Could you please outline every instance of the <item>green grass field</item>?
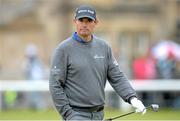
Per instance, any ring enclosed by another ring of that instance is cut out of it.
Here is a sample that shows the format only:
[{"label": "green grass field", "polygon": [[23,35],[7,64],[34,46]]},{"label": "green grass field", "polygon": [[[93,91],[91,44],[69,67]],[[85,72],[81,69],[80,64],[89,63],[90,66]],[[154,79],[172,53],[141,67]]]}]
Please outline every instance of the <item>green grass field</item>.
[{"label": "green grass field", "polygon": [[[60,119],[58,113],[54,110],[39,111],[27,110],[10,110],[6,111],[1,111],[0,114],[0,120],[58,120]],[[180,120],[180,110],[164,109],[160,109],[159,112],[155,112],[148,110],[146,114],[145,115],[137,114],[128,115],[128,116],[118,119],[119,120]],[[107,109],[106,107],[105,112],[105,118],[107,118],[116,116],[127,113],[129,112],[122,112],[118,110],[114,109]],[[115,121],[117,121],[116,119]]]}]

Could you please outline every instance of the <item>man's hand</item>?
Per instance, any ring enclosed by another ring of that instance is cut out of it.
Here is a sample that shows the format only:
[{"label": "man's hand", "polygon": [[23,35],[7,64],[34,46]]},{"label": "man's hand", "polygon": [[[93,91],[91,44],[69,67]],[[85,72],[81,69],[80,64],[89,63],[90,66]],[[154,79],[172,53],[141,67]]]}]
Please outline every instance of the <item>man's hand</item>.
[{"label": "man's hand", "polygon": [[134,107],[136,112],[139,113],[145,114],[146,113],[146,109],[142,102],[135,97],[130,100],[132,106]]}]

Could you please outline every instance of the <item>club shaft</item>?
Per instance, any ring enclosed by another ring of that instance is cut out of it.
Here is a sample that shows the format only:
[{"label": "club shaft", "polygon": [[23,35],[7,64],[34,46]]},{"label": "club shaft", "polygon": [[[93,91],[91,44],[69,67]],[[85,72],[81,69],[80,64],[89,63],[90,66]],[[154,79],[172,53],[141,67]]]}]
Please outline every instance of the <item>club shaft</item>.
[{"label": "club shaft", "polygon": [[108,119],[108,120],[112,121],[110,120],[115,120],[115,119],[129,115],[135,113],[135,111],[134,111],[127,113],[113,118]]},{"label": "club shaft", "polygon": [[[117,116],[113,118],[106,119],[107,121],[111,121],[116,119],[122,117],[135,113],[135,111],[133,111],[119,116]],[[150,106],[145,107],[145,109],[151,108],[151,104]]]}]

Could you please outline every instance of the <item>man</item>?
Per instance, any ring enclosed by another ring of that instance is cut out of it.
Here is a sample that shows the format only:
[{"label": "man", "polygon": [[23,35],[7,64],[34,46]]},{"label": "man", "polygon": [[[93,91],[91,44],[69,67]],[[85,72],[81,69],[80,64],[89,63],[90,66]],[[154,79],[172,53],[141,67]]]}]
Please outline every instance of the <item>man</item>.
[{"label": "man", "polygon": [[124,101],[129,102],[135,108],[137,112],[145,113],[146,109],[140,100],[138,100],[135,92],[124,75],[119,68],[118,64],[112,54],[111,48],[102,40],[98,38],[92,34],[94,29],[98,23],[96,16],[96,11],[90,6],[85,6],[83,5],[76,9],[74,21],[76,28],[76,32],[70,37],[62,42],[56,49],[52,59],[50,79],[50,89],[54,103],[58,111],[65,120],[102,120],[104,115],[103,113],[105,98],[105,94],[104,87],[105,89],[106,80],[108,80],[117,93],[121,96]]}]

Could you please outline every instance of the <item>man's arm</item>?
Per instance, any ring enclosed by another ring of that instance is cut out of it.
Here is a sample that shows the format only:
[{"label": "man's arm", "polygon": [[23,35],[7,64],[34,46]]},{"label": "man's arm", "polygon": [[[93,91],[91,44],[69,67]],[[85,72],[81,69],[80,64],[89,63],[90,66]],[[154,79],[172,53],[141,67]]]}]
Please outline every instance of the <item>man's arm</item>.
[{"label": "man's arm", "polygon": [[63,86],[65,82],[66,78],[67,66],[67,56],[63,51],[63,49],[59,48],[57,48],[52,58],[51,64],[50,77],[49,82],[49,86],[52,97],[54,103],[56,108],[61,115],[64,119],[72,113],[72,111],[73,111],[69,105],[69,103],[66,94],[64,93]]},{"label": "man's arm", "polygon": [[115,90],[118,94],[119,95],[121,96],[123,100],[130,103],[130,99],[133,97],[136,97],[136,93],[130,84],[127,78],[124,74],[120,69],[118,64],[112,53],[111,49],[108,45],[108,71],[107,73],[108,79],[110,83]]},{"label": "man's arm", "polygon": [[121,96],[123,100],[131,104],[136,110],[136,112],[142,112],[142,114],[145,114],[146,110],[146,109],[141,101],[137,99],[137,96],[135,91],[130,84],[127,78],[122,71],[121,71],[117,62],[113,56],[110,46],[108,49],[108,71],[107,76],[108,74],[108,79],[110,83],[117,93]]}]

